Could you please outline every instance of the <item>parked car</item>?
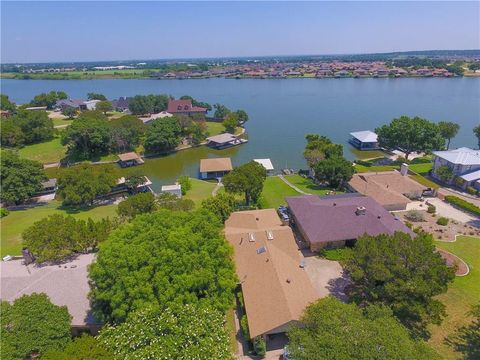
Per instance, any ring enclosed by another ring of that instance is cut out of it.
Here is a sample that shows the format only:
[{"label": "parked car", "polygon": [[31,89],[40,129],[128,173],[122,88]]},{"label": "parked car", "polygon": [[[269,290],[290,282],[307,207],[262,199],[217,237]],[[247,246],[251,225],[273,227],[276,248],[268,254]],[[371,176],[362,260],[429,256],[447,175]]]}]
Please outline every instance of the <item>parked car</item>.
[{"label": "parked car", "polygon": [[281,219],[285,222],[289,222],[290,220],[289,214],[288,213],[288,209],[284,206],[279,206],[277,211]]}]

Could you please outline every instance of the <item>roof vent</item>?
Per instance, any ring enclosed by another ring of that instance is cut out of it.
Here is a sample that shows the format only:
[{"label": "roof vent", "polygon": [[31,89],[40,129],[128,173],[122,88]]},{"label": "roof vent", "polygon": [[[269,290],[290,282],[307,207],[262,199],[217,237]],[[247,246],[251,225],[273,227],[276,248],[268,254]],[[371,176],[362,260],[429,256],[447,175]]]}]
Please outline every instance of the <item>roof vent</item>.
[{"label": "roof vent", "polygon": [[287,283],[291,283],[291,279],[289,278],[287,278],[286,281]]},{"label": "roof vent", "polygon": [[274,239],[273,232],[270,230],[266,230],[267,239],[269,240],[273,240]]},{"label": "roof vent", "polygon": [[255,234],[253,233],[248,233],[249,241],[251,242],[255,242]]},{"label": "roof vent", "polygon": [[377,219],[381,219],[381,216],[379,215],[378,214]]},{"label": "roof vent", "polygon": [[264,246],[261,247],[256,250],[256,253],[259,254],[266,252],[266,247]]},{"label": "roof vent", "polygon": [[334,202],[333,205],[334,206],[338,205]]},{"label": "roof vent", "polygon": [[363,206],[358,206],[355,212],[357,216],[361,215],[365,215],[366,213],[366,208]]}]

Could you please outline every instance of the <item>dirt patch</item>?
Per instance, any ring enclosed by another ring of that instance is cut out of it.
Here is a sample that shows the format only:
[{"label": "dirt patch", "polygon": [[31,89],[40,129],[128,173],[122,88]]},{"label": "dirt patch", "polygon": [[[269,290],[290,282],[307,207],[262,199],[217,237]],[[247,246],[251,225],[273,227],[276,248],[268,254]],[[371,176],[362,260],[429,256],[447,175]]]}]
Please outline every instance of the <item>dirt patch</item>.
[{"label": "dirt patch", "polygon": [[468,274],[469,272],[469,268],[467,264],[461,259],[457,256],[451,253],[439,248],[436,248],[437,252],[444,258],[446,262],[448,267],[454,266],[456,263],[457,267],[456,276],[464,276]]}]

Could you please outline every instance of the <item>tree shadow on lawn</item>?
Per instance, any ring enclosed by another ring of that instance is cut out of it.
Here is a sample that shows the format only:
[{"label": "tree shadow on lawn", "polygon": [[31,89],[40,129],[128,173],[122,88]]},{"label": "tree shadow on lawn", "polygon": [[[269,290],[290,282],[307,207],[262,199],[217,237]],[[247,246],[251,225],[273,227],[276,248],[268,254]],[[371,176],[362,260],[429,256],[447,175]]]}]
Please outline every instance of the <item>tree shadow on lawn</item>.
[{"label": "tree shadow on lawn", "polygon": [[[456,333],[451,336],[447,337],[444,341],[446,345],[450,346],[456,350],[464,355],[464,358],[469,360],[480,359],[480,316],[473,320],[470,324],[462,327],[458,329]],[[478,309],[476,310],[480,315],[480,305],[478,305]]]}]

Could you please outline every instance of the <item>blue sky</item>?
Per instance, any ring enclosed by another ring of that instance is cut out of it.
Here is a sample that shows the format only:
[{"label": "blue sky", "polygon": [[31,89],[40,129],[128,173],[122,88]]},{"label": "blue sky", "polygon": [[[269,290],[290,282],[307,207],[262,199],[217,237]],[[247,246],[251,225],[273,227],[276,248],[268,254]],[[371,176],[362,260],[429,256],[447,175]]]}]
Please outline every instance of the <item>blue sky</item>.
[{"label": "blue sky", "polygon": [[1,62],[34,62],[207,57],[310,54],[360,53],[436,49],[480,49],[480,2],[397,2],[391,1],[373,2],[148,2],[9,2],[1,1]]}]

